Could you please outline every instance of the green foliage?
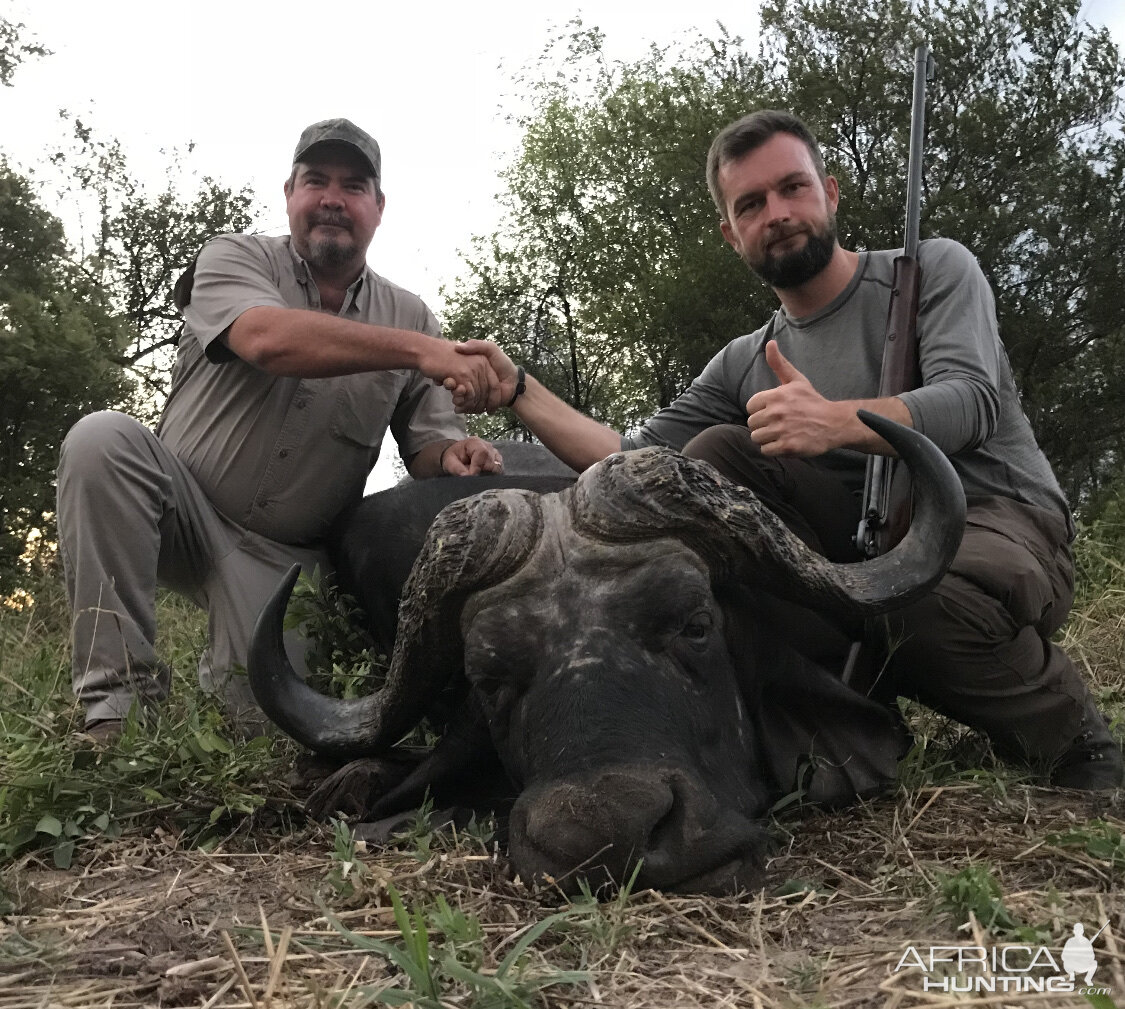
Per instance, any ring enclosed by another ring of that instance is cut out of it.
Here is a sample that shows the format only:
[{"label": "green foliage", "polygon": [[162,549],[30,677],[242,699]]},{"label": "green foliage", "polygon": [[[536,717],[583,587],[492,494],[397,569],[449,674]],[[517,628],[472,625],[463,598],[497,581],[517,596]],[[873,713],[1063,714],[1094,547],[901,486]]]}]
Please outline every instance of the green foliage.
[{"label": "green foliage", "polygon": [[[743,269],[720,239],[703,175],[705,151],[717,126],[743,111],[746,94],[758,88],[762,73],[739,49],[737,40],[701,41],[686,50],[655,50],[634,65],[613,64],[603,55],[601,34],[577,26],[571,35],[552,44],[520,88],[530,96],[531,112],[517,119],[524,138],[512,164],[502,172],[504,222],[495,234],[478,240],[467,259],[469,275],[452,286],[446,326],[455,338],[492,336],[568,403],[620,429],[635,425],[657,406],[670,402],[732,333],[746,330],[766,313],[769,293],[745,282]],[[481,422],[495,436],[504,419]],[[559,55],[566,59],[567,74],[555,74]]]},{"label": "green foliage", "polygon": [[359,857],[359,846],[351,829],[345,821],[334,818],[332,822],[333,832],[333,849],[329,854],[330,866],[326,879],[336,895],[345,899],[354,897],[364,892],[369,875],[369,870]]},{"label": "green foliage", "polygon": [[158,712],[128,718],[119,741],[96,747],[77,733],[82,721],[69,687],[69,663],[65,648],[69,618],[59,589],[44,583],[34,586],[35,603],[20,611],[0,608],[0,868],[26,852],[48,852],[57,866],[67,867],[89,840],[156,823],[181,834],[185,843],[208,848],[260,814],[275,791],[279,763],[288,744],[265,737],[247,740],[231,737],[214,705],[199,696],[193,673],[203,634],[198,612],[168,597],[161,599],[161,647],[177,670],[172,696]]},{"label": "green foliage", "polygon": [[594,892],[585,879],[578,880],[580,895],[572,900],[572,906],[566,919],[560,926],[560,931],[577,941],[579,947],[597,955],[608,956],[634,935],[637,925],[632,909],[635,883],[643,864],[638,861],[624,885],[610,888],[613,894],[601,890]]},{"label": "green foliage", "polygon": [[[1125,458],[1124,302],[1119,296],[1125,252],[1125,138],[1122,103],[1125,66],[1107,32],[1080,21],[1080,0],[1047,5],[1040,0],[942,0],[921,6],[901,0],[767,0],[761,10],[763,41],[756,55],[728,34],[658,51],[629,65],[608,63],[599,32],[574,26],[519,83],[532,109],[517,121],[524,139],[502,176],[504,220],[495,234],[478,239],[467,257],[467,273],[449,291],[448,329],[455,337],[492,336],[567,402],[622,430],[635,424],[680,393],[718,347],[765,322],[776,301],[723,244],[704,179],[705,152],[720,127],[755,107],[788,107],[810,123],[841,186],[840,236],[850,248],[895,248],[902,240],[914,46],[928,39],[939,67],[929,98],[921,235],[957,238],[976,254],[995,291],[1001,328],[1030,419],[1066,491],[1078,502],[1118,473]],[[480,421],[480,431],[496,436],[511,419]]]},{"label": "green foliage", "polygon": [[23,34],[24,24],[14,22],[0,16],[0,86],[11,86],[13,74],[28,57],[41,57],[50,55],[50,51],[38,44],[26,40]]},{"label": "green foliage", "polygon": [[1047,5],[1038,0],[945,0],[921,7],[901,1],[852,3],[770,0],[761,9],[767,56],[778,68],[770,98],[806,118],[824,148],[828,167],[841,181],[840,233],[845,244],[870,248],[900,245],[914,46],[929,40],[939,65],[928,110],[921,236],[942,235],[960,240],[975,253],[995,292],[1001,330],[1029,418],[1064,487],[1076,501],[1110,477],[1121,465],[1124,427],[1118,405],[1125,394],[1125,376],[1119,366],[1125,330],[1125,307],[1118,295],[1125,252],[1125,141],[1121,129],[1125,66],[1107,31],[1081,22],[1079,0]]},{"label": "green foliage", "polygon": [[1102,489],[1082,510],[1082,519],[1074,548],[1075,563],[1079,593],[1085,600],[1094,597],[1115,583],[1119,583],[1125,571],[1125,477],[1118,477]]},{"label": "green foliage", "polygon": [[169,388],[170,366],[182,318],[173,298],[174,284],[209,239],[220,233],[248,231],[258,211],[252,192],[246,187],[236,191],[209,177],[197,178],[187,171],[183,160],[192,150],[166,152],[168,184],[156,194],[145,191],[118,140],[99,136],[87,122],[64,112],[62,116],[72,129],[71,144],[49,158],[61,176],[58,199],[77,202],[92,222],[81,234],[82,264],[94,281],[107,292],[115,313],[125,327],[128,341],[116,361],[139,381],[143,393],[134,404],[134,412],[153,420]]},{"label": "green foliage", "polygon": [[1120,830],[1102,820],[1096,819],[1064,832],[1048,834],[1047,842],[1058,847],[1082,850],[1091,857],[1108,863],[1117,870],[1125,874],[1125,838]]},{"label": "green foliage", "polygon": [[450,952],[459,965],[469,971],[479,972],[484,965],[483,941],[484,935],[480,921],[476,916],[467,914],[461,908],[452,906],[443,894],[439,893],[434,896],[434,903],[427,913],[427,919],[432,930],[442,936]]},{"label": "green foliage", "polygon": [[403,829],[394,834],[390,843],[397,848],[408,853],[419,862],[426,862],[435,854],[477,847],[484,853],[495,837],[496,827],[494,818],[489,816],[479,821],[473,813],[464,829],[457,830],[452,823],[435,821],[433,799],[427,794],[421,805],[409,819]]},{"label": "green foliage", "polygon": [[831,961],[831,953],[823,958],[811,956],[803,956],[790,964],[786,968],[787,987],[796,993],[808,995],[816,994],[823,984],[827,968]]},{"label": "green foliage", "polygon": [[[125,408],[145,419],[153,419],[167,389],[171,351],[179,330],[179,313],[172,300],[172,285],[208,238],[219,232],[245,230],[251,222],[252,198],[247,190],[236,193],[205,177],[194,195],[184,198],[171,180],[164,191],[152,197],[139,185],[118,142],[99,140],[81,120],[74,120],[75,146],[49,159],[63,176],[59,199],[81,207],[87,198],[93,199],[97,224],[90,253],[76,254],[66,243],[61,222],[44,207],[35,188],[0,157],[0,514],[0,599],[25,583],[37,548],[54,549],[55,471],[63,435],[83,415],[107,408]],[[9,55],[8,22],[0,22],[0,52]],[[171,157],[170,180],[181,174],[178,154]]]},{"label": "green foliage", "polygon": [[170,718],[163,715],[145,724],[131,717],[120,741],[99,750],[82,744],[56,719],[57,738],[45,739],[36,726],[8,733],[4,743],[4,768],[0,794],[0,863],[32,849],[51,850],[57,866],[68,867],[78,841],[100,835],[117,836],[125,822],[158,814],[184,833],[186,842],[207,848],[228,834],[234,823],[261,808],[267,799],[263,776],[272,756],[270,739],[263,737],[247,741],[231,740],[224,732],[221,715],[210,707],[189,705],[187,711]]},{"label": "green foliage", "polygon": [[98,286],[69,260],[60,222],[42,207],[28,182],[0,159],[0,515],[0,599],[25,582],[29,575],[29,560],[23,555],[37,543],[53,542],[54,472],[63,435],[82,415],[123,402],[130,388],[114,359],[124,347],[127,335]]},{"label": "green foliage", "polygon": [[896,776],[899,788],[907,792],[914,792],[937,785],[972,782],[990,791],[998,799],[1005,797],[1009,785],[1027,776],[1027,770],[1000,762],[983,734],[967,729],[952,719],[937,713],[916,702],[900,699],[899,703],[914,741],[899,763]]},{"label": "green foliage", "polygon": [[827,893],[831,891],[823,883],[800,878],[789,878],[771,892],[771,896],[777,897],[796,896],[803,896],[809,894]]},{"label": "green foliage", "polygon": [[308,682],[320,692],[339,698],[352,698],[369,694],[384,684],[389,667],[389,657],[378,651],[364,628],[363,616],[355,599],[338,588],[331,579],[322,578],[318,568],[312,575],[301,574],[289,602],[284,624],[286,630],[298,629],[308,644],[305,657],[309,675]]},{"label": "green foliage", "polygon": [[421,805],[408,820],[404,828],[393,835],[392,842],[398,849],[409,852],[418,862],[427,862],[432,855],[435,842],[440,843],[440,834],[432,820],[434,810],[432,797],[427,793]]},{"label": "green foliage", "polygon": [[[529,955],[530,947],[543,935],[571,916],[570,910],[546,917],[524,932],[493,970],[483,968],[488,958],[483,946],[483,933],[477,920],[451,907],[442,896],[429,908],[417,902],[409,912],[396,888],[387,886],[397,928],[402,936],[401,944],[374,939],[348,930],[327,908],[323,908],[326,919],[354,948],[374,952],[392,963],[403,977],[391,987],[360,986],[357,990],[384,1005],[411,1005],[421,1009],[442,1009],[455,997],[457,1004],[479,1009],[530,1009],[537,994],[548,987],[583,984],[590,979],[586,971],[568,971],[534,965]],[[441,936],[440,943],[431,933],[431,928]]]},{"label": "green foliage", "polygon": [[938,889],[941,909],[955,915],[959,923],[967,921],[971,912],[982,927],[994,933],[1029,942],[1045,941],[1050,933],[1023,924],[1014,917],[1003,902],[1001,885],[985,865],[973,864],[955,874],[937,873]]}]

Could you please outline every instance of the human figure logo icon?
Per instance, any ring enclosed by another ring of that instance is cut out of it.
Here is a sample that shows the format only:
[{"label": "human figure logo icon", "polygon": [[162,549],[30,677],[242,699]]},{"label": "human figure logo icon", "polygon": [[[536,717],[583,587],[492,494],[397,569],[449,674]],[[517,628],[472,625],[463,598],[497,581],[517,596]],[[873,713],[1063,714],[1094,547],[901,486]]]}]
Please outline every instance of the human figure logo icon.
[{"label": "human figure logo icon", "polygon": [[1063,967],[1073,982],[1076,975],[1084,975],[1085,985],[1091,985],[1093,975],[1097,968],[1097,962],[1093,949],[1093,943],[1108,924],[1108,921],[1090,940],[1084,936],[1084,926],[1080,923],[1074,924],[1072,937],[1067,940],[1062,949],[1062,957]]}]

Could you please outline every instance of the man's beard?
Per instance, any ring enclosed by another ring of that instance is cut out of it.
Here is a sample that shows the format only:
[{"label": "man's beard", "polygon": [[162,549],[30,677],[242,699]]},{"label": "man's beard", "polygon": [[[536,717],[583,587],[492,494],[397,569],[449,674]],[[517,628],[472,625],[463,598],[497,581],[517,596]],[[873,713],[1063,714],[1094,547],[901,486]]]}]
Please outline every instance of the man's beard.
[{"label": "man's beard", "polygon": [[783,290],[800,286],[815,277],[827,267],[833,256],[837,235],[835,216],[830,214],[821,228],[805,232],[806,240],[803,246],[791,252],[772,256],[768,251],[760,261],[753,261],[748,257],[744,257],[747,265],[773,288]]},{"label": "man's beard", "polygon": [[323,270],[334,270],[349,265],[353,260],[357,252],[357,247],[350,233],[351,222],[345,218],[331,215],[326,215],[315,219],[311,223],[310,232],[318,225],[331,225],[348,230],[344,232],[335,232],[325,237],[314,239],[310,238],[308,242],[308,255],[304,258],[313,266]]},{"label": "man's beard", "polygon": [[357,250],[356,245],[351,241],[339,241],[329,238],[309,242],[308,260],[310,265],[323,270],[333,270],[341,268],[350,264],[354,258]]}]

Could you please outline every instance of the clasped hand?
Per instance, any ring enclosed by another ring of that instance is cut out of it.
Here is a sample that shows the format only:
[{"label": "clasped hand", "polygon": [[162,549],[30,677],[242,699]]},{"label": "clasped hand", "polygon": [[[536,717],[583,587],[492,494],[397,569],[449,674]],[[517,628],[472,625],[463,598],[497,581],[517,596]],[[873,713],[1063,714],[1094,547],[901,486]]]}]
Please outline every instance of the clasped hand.
[{"label": "clasped hand", "polygon": [[492,412],[507,404],[515,393],[517,368],[496,344],[483,340],[472,340],[458,344],[436,339],[419,369],[437,385],[444,386],[452,395],[456,413],[481,413]]},{"label": "clasped hand", "polygon": [[460,413],[491,413],[508,404],[514,395],[517,381],[517,368],[504,352],[495,344],[485,340],[470,340],[453,346],[455,352],[471,367],[487,378],[488,384],[486,388],[456,382],[453,376],[447,377],[442,384],[452,393],[455,412]]}]

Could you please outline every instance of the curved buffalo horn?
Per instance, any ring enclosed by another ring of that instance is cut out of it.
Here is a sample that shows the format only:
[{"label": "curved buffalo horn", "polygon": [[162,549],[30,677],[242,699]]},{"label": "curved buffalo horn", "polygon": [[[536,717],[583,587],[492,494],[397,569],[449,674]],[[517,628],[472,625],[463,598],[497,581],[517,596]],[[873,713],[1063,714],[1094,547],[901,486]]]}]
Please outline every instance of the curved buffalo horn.
[{"label": "curved buffalo horn", "polygon": [[721,477],[710,465],[663,449],[646,449],[613,456],[584,473],[575,488],[572,504],[574,527],[587,535],[615,543],[669,536],[680,540],[703,557],[719,578],[732,575],[752,560],[755,581],[794,601],[848,615],[871,615],[907,603],[936,584],[955,555],[963,533],[966,506],[961,482],[944,454],[920,433],[867,411],[859,411],[861,420],[893,446],[910,469],[915,489],[915,513],[909,532],[893,550],[865,563],[835,564],[812,551],[749,491]]},{"label": "curved buffalo horn", "polygon": [[259,704],[274,722],[296,740],[318,752],[348,758],[382,753],[415,724],[461,662],[463,645],[457,627],[464,600],[471,593],[503,581],[526,561],[541,536],[542,518],[537,495],[519,491],[491,491],[447,505],[433,525],[402,594],[395,647],[385,685],[367,697],[344,701],[323,696],[303,682],[289,664],[282,642],[282,625],[286,602],[298,577],[299,565],[293,568],[263,609],[255,628],[248,657],[250,685]]}]

